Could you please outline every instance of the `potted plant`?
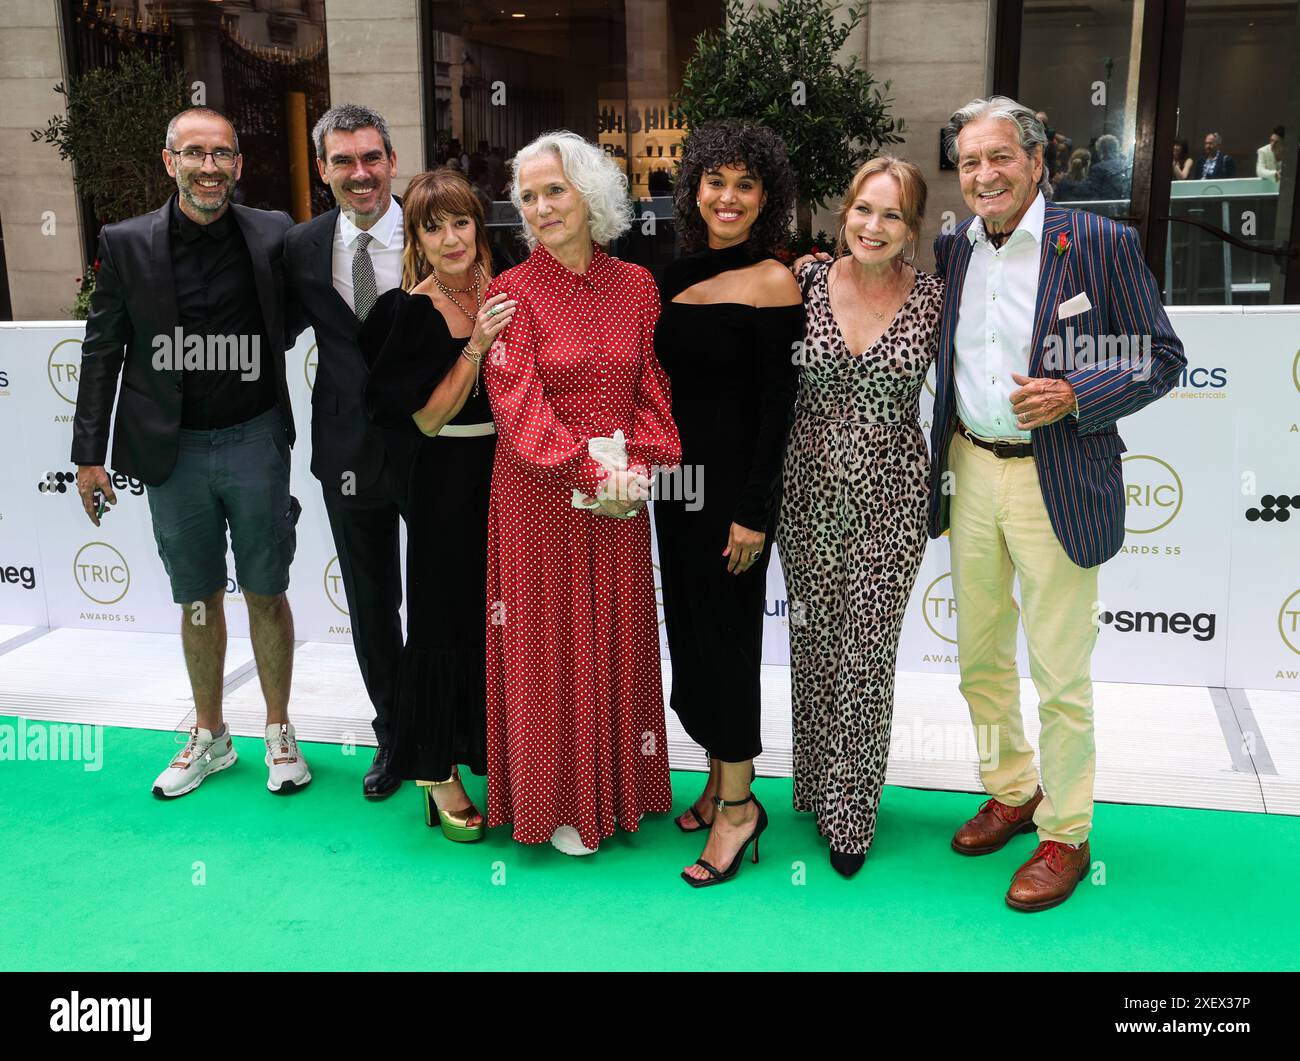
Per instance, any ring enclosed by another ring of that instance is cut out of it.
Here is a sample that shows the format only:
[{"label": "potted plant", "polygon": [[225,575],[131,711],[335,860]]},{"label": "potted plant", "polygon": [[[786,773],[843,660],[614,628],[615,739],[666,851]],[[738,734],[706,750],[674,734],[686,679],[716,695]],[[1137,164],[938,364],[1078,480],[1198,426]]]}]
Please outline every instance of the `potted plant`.
[{"label": "potted plant", "polygon": [[836,20],[842,6],[826,0],[781,0],[775,7],[750,7],[742,0],[728,0],[725,29],[699,35],[676,101],[691,127],[712,119],[746,120],[766,125],[782,137],[795,168],[800,198],[796,213],[798,244],[828,246],[824,232],[811,237],[811,212],[842,192],[859,166],[886,145],[902,142],[903,120],[890,115],[889,81],[879,84],[853,57],[845,64],[834,57],[865,17],[866,7],[848,6],[846,19]]},{"label": "potted plant", "polygon": [[[178,72],[170,74],[161,61],[141,53],[130,53],[114,67],[99,67],[54,88],[66,101],[64,113],[52,116],[45,127],[31,130],[32,140],[56,145],[61,159],[72,162],[74,183],[79,193],[91,201],[96,222],[103,224],[122,220],[161,206],[176,187],[161,162],[162,133],[170,119],[186,105],[184,77]],[[93,268],[88,268],[80,279],[73,314],[83,318],[94,281]]]}]

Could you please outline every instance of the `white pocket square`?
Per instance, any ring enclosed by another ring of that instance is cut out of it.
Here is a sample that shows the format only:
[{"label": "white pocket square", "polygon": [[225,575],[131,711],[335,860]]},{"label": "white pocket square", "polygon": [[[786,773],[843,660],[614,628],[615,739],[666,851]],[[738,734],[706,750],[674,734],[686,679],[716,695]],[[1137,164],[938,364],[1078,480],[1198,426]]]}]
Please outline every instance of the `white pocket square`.
[{"label": "white pocket square", "polygon": [[1058,305],[1058,320],[1062,320],[1085,312],[1093,308],[1085,291]]}]

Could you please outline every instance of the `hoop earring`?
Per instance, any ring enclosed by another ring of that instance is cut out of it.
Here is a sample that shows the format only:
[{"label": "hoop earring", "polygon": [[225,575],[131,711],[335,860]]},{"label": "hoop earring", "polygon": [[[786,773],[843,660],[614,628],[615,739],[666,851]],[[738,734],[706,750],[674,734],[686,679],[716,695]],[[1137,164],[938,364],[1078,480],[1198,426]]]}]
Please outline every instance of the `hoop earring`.
[{"label": "hoop earring", "polygon": [[908,240],[912,250],[911,258],[904,257],[903,259],[904,263],[912,267],[916,257],[916,240]]},{"label": "hoop earring", "polygon": [[846,237],[846,226],[842,224],[837,236],[836,248],[847,248]]}]

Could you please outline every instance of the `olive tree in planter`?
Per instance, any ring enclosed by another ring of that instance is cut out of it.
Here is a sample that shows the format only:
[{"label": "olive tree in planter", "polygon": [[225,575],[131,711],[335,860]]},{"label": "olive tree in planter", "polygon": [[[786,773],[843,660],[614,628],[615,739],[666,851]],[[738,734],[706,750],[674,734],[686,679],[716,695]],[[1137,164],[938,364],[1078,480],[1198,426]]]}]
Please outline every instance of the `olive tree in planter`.
[{"label": "olive tree in planter", "polygon": [[[186,105],[184,79],[180,73],[168,73],[161,62],[138,52],[126,55],[115,67],[96,68],[53,89],[67,100],[64,113],[52,117],[44,128],[31,130],[32,140],[57,146],[61,159],[72,162],[76,191],[91,200],[97,220],[102,224],[122,220],[161,206],[176,187],[161,162],[163,134],[169,120]],[[83,317],[95,276],[94,267],[86,267],[73,314]]]},{"label": "olive tree in planter", "polygon": [[857,168],[886,145],[902,142],[903,120],[890,115],[889,81],[878,83],[854,58],[840,63],[835,56],[865,17],[865,9],[849,5],[846,19],[837,18],[842,5],[825,0],[783,0],[771,7],[753,7],[741,0],[728,0],[725,29],[701,34],[685,71],[677,102],[692,127],[709,120],[734,119],[762,123],[780,135],[785,143],[798,180],[799,202],[797,209],[798,244],[809,243],[812,211],[843,192]]}]

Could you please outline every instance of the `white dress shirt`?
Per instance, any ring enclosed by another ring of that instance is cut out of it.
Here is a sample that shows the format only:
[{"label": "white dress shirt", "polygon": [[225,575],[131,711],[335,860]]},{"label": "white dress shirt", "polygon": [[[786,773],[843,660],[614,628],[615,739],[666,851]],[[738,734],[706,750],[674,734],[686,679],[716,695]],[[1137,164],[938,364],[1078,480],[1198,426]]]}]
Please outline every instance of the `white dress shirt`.
[{"label": "white dress shirt", "polygon": [[[393,199],[385,212],[367,232],[373,238],[366,249],[372,260],[376,283],[377,296],[401,284],[404,237],[401,206]],[[333,285],[351,309],[355,310],[352,276],[352,265],[356,239],[361,231],[344,212],[340,209],[333,242],[332,269]]]},{"label": "white dress shirt", "polygon": [[1028,376],[1038,287],[1045,200],[1039,191],[1027,211],[1000,250],[988,242],[981,217],[977,216],[965,232],[973,247],[960,297],[955,340],[956,409],[960,419],[973,433],[988,439],[1028,441],[1031,433],[1018,428],[1009,395],[1021,386],[1012,379],[1012,372]]}]

